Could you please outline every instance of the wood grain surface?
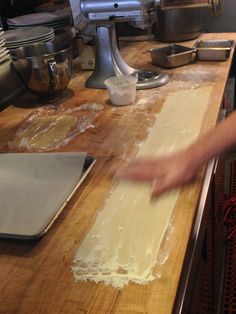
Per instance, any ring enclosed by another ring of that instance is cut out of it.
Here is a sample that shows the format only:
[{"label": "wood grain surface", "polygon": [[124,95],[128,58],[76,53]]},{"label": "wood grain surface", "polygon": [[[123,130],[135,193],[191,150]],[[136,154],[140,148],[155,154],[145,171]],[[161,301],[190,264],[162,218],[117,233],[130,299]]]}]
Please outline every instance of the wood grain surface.
[{"label": "wood grain surface", "polygon": [[[157,89],[146,90],[137,92],[137,100],[135,105],[118,108],[110,105],[107,92],[103,90],[84,89],[84,82],[91,72],[83,72],[79,70],[78,60],[75,61],[74,76],[70,84],[70,89],[63,101],[63,107],[72,108],[84,103],[96,102],[102,104],[104,108],[94,123],[94,127],[79,135],[72,141],[57,151],[85,151],[97,158],[97,163],[85,181],[75,194],[51,229],[40,241],[28,242],[8,240],[0,240],[0,313],[61,313],[65,314],[92,313],[159,313],[167,314],[172,312],[180,275],[201,188],[202,177],[198,177],[196,181],[182,190],[174,211],[173,223],[174,227],[174,236],[170,244],[170,255],[163,267],[161,278],[147,285],[130,284],[119,290],[112,287],[90,282],[75,282],[71,268],[76,251],[81,241],[93,224],[102,205],[114,181],[114,173],[123,164],[133,157],[141,141],[145,140],[149,129],[153,124],[168,94],[175,91],[209,85],[213,86],[209,101],[209,106],[200,131],[204,132],[213,127],[217,120],[233,55],[225,62],[200,62],[171,70],[159,69],[150,64],[150,55],[145,51],[149,48],[161,46],[156,42],[141,42],[137,43],[122,43],[121,52],[130,65],[140,68],[156,69],[169,74],[170,82],[166,85]],[[9,151],[7,144],[14,134],[16,130],[28,114],[40,106],[36,98],[26,93],[20,97],[10,106],[0,113],[0,149],[3,153]],[[211,38],[236,39],[236,34],[223,34],[204,34],[201,38]],[[192,47],[194,41],[183,43]]]}]

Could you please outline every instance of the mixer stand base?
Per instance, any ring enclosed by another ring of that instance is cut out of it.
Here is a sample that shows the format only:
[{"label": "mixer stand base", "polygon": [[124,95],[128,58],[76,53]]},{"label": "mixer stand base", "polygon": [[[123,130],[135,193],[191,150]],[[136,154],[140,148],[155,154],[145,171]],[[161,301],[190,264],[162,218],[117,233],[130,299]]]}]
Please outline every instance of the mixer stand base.
[{"label": "mixer stand base", "polygon": [[131,74],[138,77],[137,89],[146,89],[158,87],[163,85],[167,84],[169,80],[169,76],[165,74],[161,73],[158,73],[154,71],[144,70],[139,70]]},{"label": "mixer stand base", "polygon": [[138,77],[137,89],[144,89],[153,88],[164,85],[169,81],[169,77],[167,75],[158,73],[154,71],[148,70],[143,70],[135,69],[131,67],[125,62],[120,53],[117,45],[117,41],[115,29],[114,22],[109,22],[108,25],[98,25],[96,33],[96,54],[95,69],[91,76],[87,79],[85,86],[89,88],[95,88],[104,89],[106,88],[104,82],[107,78],[114,76],[127,75],[133,75]]}]

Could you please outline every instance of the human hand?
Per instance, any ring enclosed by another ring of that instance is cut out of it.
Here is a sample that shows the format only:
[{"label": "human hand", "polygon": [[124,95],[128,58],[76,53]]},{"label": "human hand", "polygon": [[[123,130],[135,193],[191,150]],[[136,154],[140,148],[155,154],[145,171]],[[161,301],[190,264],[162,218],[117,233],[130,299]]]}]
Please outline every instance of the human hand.
[{"label": "human hand", "polygon": [[139,181],[153,181],[152,196],[157,197],[161,194],[169,190],[183,185],[191,181],[194,177],[196,170],[194,164],[188,156],[186,152],[182,152],[178,153],[164,157],[152,158],[141,158],[133,161],[128,165],[124,167],[117,172],[117,177],[124,179]]}]

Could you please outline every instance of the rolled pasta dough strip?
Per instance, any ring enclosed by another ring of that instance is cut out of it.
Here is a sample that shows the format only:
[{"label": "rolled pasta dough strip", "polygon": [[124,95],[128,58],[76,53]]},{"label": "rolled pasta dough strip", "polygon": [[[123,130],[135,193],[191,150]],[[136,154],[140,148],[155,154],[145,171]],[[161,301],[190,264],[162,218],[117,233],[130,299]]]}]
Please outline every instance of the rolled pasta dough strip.
[{"label": "rolled pasta dough strip", "polygon": [[[161,243],[168,226],[171,215],[179,194],[178,190],[172,191],[151,202],[150,197],[150,186],[142,183],[124,182],[119,182],[111,193],[100,212],[95,223],[81,244],[76,254],[73,269],[76,280],[89,280],[110,284],[116,287],[121,287],[129,282],[146,283],[154,279],[153,270],[156,264],[157,256]],[[172,152],[185,147],[197,137],[199,132],[208,103],[208,97],[212,87],[204,87],[199,89],[174,93],[168,96],[156,121],[146,140],[140,149],[138,156],[150,156]]]}]

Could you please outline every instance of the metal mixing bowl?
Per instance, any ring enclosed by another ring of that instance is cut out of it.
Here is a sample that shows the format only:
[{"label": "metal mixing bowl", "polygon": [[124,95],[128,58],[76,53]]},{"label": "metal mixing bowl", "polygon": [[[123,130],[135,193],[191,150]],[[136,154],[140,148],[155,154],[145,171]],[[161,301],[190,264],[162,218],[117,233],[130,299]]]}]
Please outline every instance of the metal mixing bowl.
[{"label": "metal mixing bowl", "polygon": [[23,83],[29,91],[37,95],[42,100],[52,102],[61,97],[62,93],[67,87],[72,75],[72,51],[70,45],[67,43],[55,41],[49,42],[41,42],[15,49],[11,51],[12,60],[15,70]]}]

